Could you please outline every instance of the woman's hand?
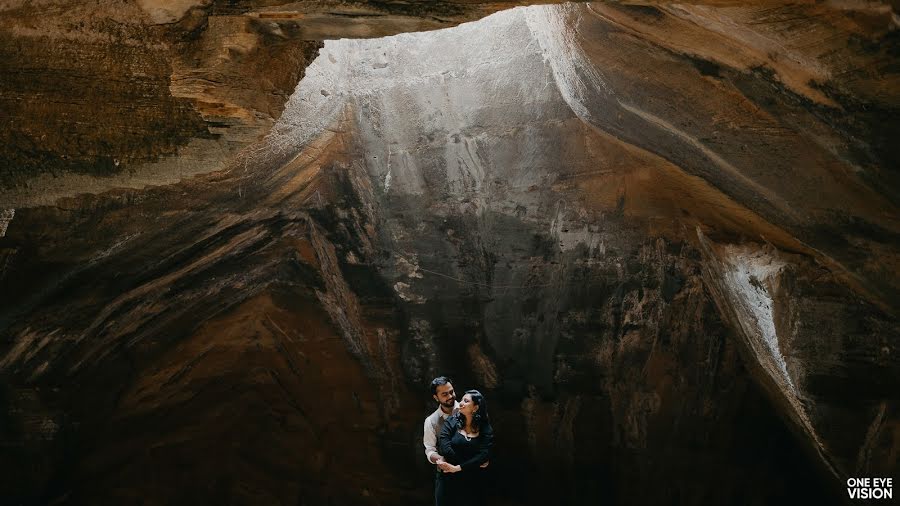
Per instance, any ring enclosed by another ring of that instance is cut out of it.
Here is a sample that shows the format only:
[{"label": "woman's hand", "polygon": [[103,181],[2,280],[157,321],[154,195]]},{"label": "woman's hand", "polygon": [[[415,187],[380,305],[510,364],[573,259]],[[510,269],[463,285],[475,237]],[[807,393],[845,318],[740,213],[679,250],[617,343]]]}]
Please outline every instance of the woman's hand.
[{"label": "woman's hand", "polygon": [[461,466],[451,464],[447,462],[442,462],[438,464],[438,465],[443,472],[448,473],[454,473],[458,472],[462,470]]}]

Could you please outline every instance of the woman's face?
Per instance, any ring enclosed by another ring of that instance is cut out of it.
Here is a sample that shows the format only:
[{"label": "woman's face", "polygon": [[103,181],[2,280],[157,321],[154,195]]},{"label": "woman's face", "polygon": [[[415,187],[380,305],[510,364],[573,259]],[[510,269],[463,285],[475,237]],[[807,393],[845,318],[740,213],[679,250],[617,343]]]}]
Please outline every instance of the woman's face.
[{"label": "woman's face", "polygon": [[459,412],[466,416],[468,418],[478,410],[478,406],[474,403],[470,394],[465,394],[460,401],[459,408]]}]

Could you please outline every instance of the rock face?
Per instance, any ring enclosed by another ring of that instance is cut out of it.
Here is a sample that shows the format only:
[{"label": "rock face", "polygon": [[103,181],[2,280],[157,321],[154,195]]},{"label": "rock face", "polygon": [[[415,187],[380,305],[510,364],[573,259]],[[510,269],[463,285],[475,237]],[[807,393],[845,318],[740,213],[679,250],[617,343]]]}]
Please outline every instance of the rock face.
[{"label": "rock face", "polygon": [[0,3],[0,71],[4,77],[0,106],[3,116],[0,137],[0,201],[11,207],[51,204],[59,198],[123,187],[143,188],[148,185],[174,183],[186,177],[221,169],[241,150],[256,141],[270,129],[324,39],[348,37],[376,37],[401,32],[443,28],[479,18],[503,8],[530,2],[496,2],[481,5],[455,1],[427,2],[302,1],[138,0],[100,0],[86,3],[76,0],[26,1],[16,0]]},{"label": "rock face", "polygon": [[[896,476],[900,442],[897,298],[897,128],[896,15],[890,6],[819,5],[750,7],[580,4],[509,10],[452,29],[367,40],[323,40],[336,35],[372,36],[453,25],[501,9],[506,4],[247,3],[144,2],[115,13],[104,3],[37,20],[30,4],[3,6],[6,47],[3,99],[16,127],[6,130],[0,244],[0,379],[3,491],[22,504],[422,504],[430,500],[431,474],[421,452],[421,420],[433,407],[424,388],[434,374],[451,374],[458,389],[479,387],[488,398],[499,445],[491,466],[496,504],[722,504],[843,503],[847,476]],[[73,72],[77,99],[51,108],[47,100]],[[120,65],[127,79],[90,84]],[[133,107],[134,119],[121,127],[118,101]],[[42,36],[58,41],[59,52],[37,51]],[[62,177],[48,187],[39,181],[55,169]],[[113,27],[122,38],[95,38]],[[97,9],[119,19],[98,22]]]}]

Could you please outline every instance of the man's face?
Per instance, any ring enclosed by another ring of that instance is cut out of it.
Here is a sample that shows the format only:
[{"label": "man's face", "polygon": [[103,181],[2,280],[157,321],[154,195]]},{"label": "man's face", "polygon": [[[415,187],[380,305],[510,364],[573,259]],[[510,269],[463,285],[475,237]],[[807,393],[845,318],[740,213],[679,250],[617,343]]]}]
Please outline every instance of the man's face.
[{"label": "man's face", "polygon": [[447,409],[453,409],[455,402],[455,393],[452,384],[448,382],[446,384],[437,386],[435,396],[434,394],[434,399]]}]

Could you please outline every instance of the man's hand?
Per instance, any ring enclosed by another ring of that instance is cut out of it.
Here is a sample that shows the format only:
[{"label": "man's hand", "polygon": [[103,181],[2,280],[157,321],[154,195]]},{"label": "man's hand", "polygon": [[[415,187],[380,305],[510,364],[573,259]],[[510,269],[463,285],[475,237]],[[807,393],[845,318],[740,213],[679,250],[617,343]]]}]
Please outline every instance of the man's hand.
[{"label": "man's hand", "polygon": [[478,467],[482,468],[487,468],[491,462],[487,461],[485,462]]},{"label": "man's hand", "polygon": [[442,460],[438,461],[436,464],[441,470],[442,471],[446,473],[455,472],[452,468],[458,467],[451,464],[447,462],[442,459]]}]

